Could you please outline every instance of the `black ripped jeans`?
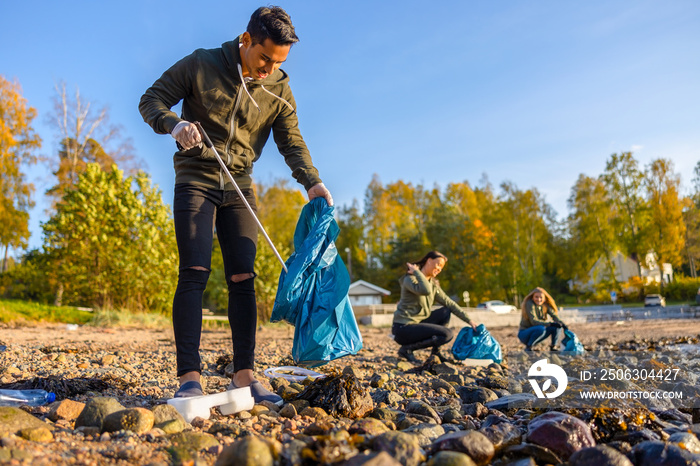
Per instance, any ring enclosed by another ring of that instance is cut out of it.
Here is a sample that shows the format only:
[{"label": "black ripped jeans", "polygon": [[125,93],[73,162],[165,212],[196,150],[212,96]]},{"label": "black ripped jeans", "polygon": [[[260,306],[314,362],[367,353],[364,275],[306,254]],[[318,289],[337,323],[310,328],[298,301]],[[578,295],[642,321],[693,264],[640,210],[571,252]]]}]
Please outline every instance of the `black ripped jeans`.
[{"label": "black ripped jeans", "polygon": [[[224,191],[187,184],[177,184],[175,188],[173,211],[179,258],[179,276],[173,304],[173,324],[176,347],[177,377],[193,371],[201,372],[201,361],[199,353],[202,322],[202,298],[211,269],[214,224],[220,244],[229,294],[228,307],[228,316],[232,337],[234,357],[234,370],[253,369],[257,318],[254,278],[235,282],[231,281],[232,275],[251,273],[255,276],[254,267],[257,245],[258,226],[236,191]],[[242,192],[253,209],[257,211],[253,189],[247,189]]]}]

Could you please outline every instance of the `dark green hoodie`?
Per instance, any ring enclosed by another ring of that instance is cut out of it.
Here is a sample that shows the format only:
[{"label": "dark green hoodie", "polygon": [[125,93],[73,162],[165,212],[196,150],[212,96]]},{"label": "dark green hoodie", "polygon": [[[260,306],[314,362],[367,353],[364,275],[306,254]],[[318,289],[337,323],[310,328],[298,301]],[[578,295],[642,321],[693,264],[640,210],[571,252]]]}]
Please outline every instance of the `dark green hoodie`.
[{"label": "dark green hoodie", "polygon": [[[241,189],[250,187],[253,163],[259,158],[271,131],[279,150],[292,172],[292,176],[308,190],[321,181],[299,130],[294,98],[288,83],[290,77],[279,68],[263,80],[242,80],[239,38],[214,49],[200,49],[179,61],[164,73],[141,97],[139,109],[145,121],[159,134],[169,134],[181,120],[200,121]],[[174,157],[176,184],[187,183],[218,189],[234,190],[215,158],[213,151],[203,146],[184,151],[179,145]],[[170,109],[183,99],[181,119]]]}]

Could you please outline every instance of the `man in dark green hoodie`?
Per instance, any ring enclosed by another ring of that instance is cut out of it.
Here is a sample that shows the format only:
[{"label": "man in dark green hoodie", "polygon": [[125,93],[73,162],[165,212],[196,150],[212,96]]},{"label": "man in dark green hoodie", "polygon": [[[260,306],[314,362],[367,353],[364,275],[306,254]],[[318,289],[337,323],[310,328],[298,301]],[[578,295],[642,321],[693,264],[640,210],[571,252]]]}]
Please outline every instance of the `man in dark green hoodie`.
[{"label": "man in dark green hoodie", "polygon": [[[173,322],[177,354],[177,373],[181,385],[175,397],[202,396],[200,349],[202,298],[210,272],[214,224],[220,242],[229,292],[228,315],[232,333],[235,373],[229,388],[249,386],[257,404],[264,400],[281,403],[280,397],[268,391],[255,379],[253,371],[257,312],[254,283],[254,263],[257,245],[257,225],[220,166],[213,152],[202,144],[202,137],[193,122],[200,122],[250,205],[256,209],[251,177],[253,164],[259,158],[270,133],[295,178],[307,190],[309,199],[324,197],[331,206],[333,198],[322,182],[299,130],[294,98],[288,83],[288,75],[280,69],[297,37],[289,15],[280,7],[262,7],[253,12],[245,33],[215,49],[200,49],[179,61],[164,73],[141,97],[139,109],[145,121],[159,134],[171,134],[177,143],[174,161],[176,176],[173,209],[179,256],[179,277],[173,305]],[[182,116],[178,116],[170,109],[182,100]]]}]

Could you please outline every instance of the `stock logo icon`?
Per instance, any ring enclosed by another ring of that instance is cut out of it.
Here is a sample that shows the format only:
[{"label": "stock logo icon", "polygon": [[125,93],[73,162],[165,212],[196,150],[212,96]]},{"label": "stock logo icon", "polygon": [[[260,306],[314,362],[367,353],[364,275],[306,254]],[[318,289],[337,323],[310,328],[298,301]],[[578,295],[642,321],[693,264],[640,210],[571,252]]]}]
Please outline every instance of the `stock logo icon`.
[{"label": "stock logo icon", "polygon": [[[547,359],[542,359],[532,364],[528,371],[528,377],[547,377],[544,381],[541,387],[536,379],[532,378],[528,379],[535,393],[538,398],[555,398],[559,396],[565,391],[568,382],[568,378],[564,370],[559,365],[547,363]],[[550,393],[546,393],[553,383],[551,378],[555,378],[557,385],[556,390]]]}]

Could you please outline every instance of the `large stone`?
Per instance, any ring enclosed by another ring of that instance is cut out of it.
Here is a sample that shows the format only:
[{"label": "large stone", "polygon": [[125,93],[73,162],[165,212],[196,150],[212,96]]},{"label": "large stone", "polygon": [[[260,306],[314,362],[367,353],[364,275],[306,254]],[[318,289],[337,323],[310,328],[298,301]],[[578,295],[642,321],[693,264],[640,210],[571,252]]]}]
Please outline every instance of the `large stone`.
[{"label": "large stone", "polygon": [[48,416],[49,419],[55,422],[59,420],[66,420],[71,421],[76,420],[85,407],[85,403],[78,402],[68,399],[63,399],[65,400],[58,401],[51,404]]},{"label": "large stone", "polygon": [[[359,454],[340,464],[342,466],[401,466],[401,463],[399,462],[386,452],[382,452],[366,454]],[[290,463],[294,465],[298,463]]]},{"label": "large stone", "polygon": [[492,401],[486,402],[485,406],[490,409],[494,409],[509,414],[521,409],[530,409],[537,399],[535,395],[527,393],[519,393],[505,396]]},{"label": "large stone", "polygon": [[121,411],[115,412],[106,416],[103,420],[102,427],[102,432],[115,432],[120,430],[124,430],[139,433],[144,433],[154,427],[154,415],[150,410],[143,408],[130,408]]},{"label": "large stone", "polygon": [[476,466],[476,463],[467,455],[463,453],[452,451],[440,451],[431,457],[426,466]]},{"label": "large stone", "polygon": [[439,424],[441,423],[441,418],[434,409],[426,403],[418,400],[416,400],[408,403],[405,411],[408,413],[415,414],[432,418],[434,423]]},{"label": "large stone", "polygon": [[426,459],[420,447],[418,436],[402,432],[390,431],[374,438],[372,442],[373,450],[378,451],[384,451],[388,453],[395,459],[405,466],[417,466]]},{"label": "large stone", "polygon": [[489,463],[495,454],[495,450],[494,446],[488,438],[481,432],[471,431],[459,431],[446,434],[436,439],[432,444],[430,448],[431,452],[446,451],[454,451],[467,454],[477,465],[485,465]]},{"label": "large stone", "polygon": [[53,427],[28,413],[16,407],[0,407],[0,438],[12,434],[14,434],[23,429],[42,428],[42,427],[53,431]]},{"label": "large stone", "polygon": [[629,456],[635,466],[659,466],[694,465],[700,463],[698,456],[693,454],[686,450],[681,449],[678,445],[671,443],[666,443],[659,441],[644,441],[634,446],[630,452]]},{"label": "large stone", "polygon": [[179,464],[191,462],[194,464],[197,452],[214,447],[218,447],[219,443],[215,437],[209,434],[197,432],[181,432],[170,436],[171,445],[168,450],[172,457],[175,464]]},{"label": "large stone", "polygon": [[419,435],[419,444],[423,447],[429,446],[434,441],[441,436],[445,434],[445,429],[441,425],[429,423],[423,423],[419,424],[413,425],[402,431],[409,433]]},{"label": "large stone", "polygon": [[167,404],[162,404],[154,407],[152,411],[154,418],[154,427],[162,429],[167,434],[172,434],[180,432],[187,428],[188,424],[183,417],[174,406]]},{"label": "large stone", "polygon": [[255,436],[248,436],[237,441],[225,448],[223,450],[217,459],[215,466],[273,466],[273,456],[269,444]]},{"label": "large stone", "polygon": [[595,441],[588,425],[579,419],[573,416],[564,413],[553,411],[541,415],[531,420],[528,426],[527,441],[545,447],[555,452],[564,459],[568,459],[573,453],[583,448],[595,446]]},{"label": "large stone", "polygon": [[491,389],[472,386],[461,386],[456,389],[459,396],[465,404],[476,403],[474,402],[486,403],[498,399],[498,397]]},{"label": "large stone", "polygon": [[495,422],[481,428],[479,431],[487,437],[492,443],[497,451],[512,445],[520,444],[523,434],[522,430],[507,419],[505,419],[501,422]]},{"label": "large stone", "polygon": [[363,419],[355,420],[348,429],[349,434],[356,434],[370,437],[374,437],[390,430],[383,421],[369,417]]},{"label": "large stone", "polygon": [[101,428],[103,420],[108,415],[125,409],[125,407],[119,403],[117,399],[109,397],[96,397],[89,400],[84,408],[76,420],[75,425],[75,429],[85,426]]},{"label": "large stone", "polygon": [[48,443],[53,441],[54,439],[52,432],[49,430],[48,426],[41,426],[39,427],[34,427],[22,429],[18,432],[19,436],[27,440],[39,443]]},{"label": "large stone", "polygon": [[690,452],[694,454],[700,454],[700,442],[697,437],[693,434],[688,432],[678,432],[673,434],[669,437],[668,441],[676,444],[681,448]]},{"label": "large stone", "polygon": [[614,449],[605,445],[598,445],[594,447],[583,448],[571,455],[569,462],[571,466],[633,466],[631,461],[625,455]]}]

